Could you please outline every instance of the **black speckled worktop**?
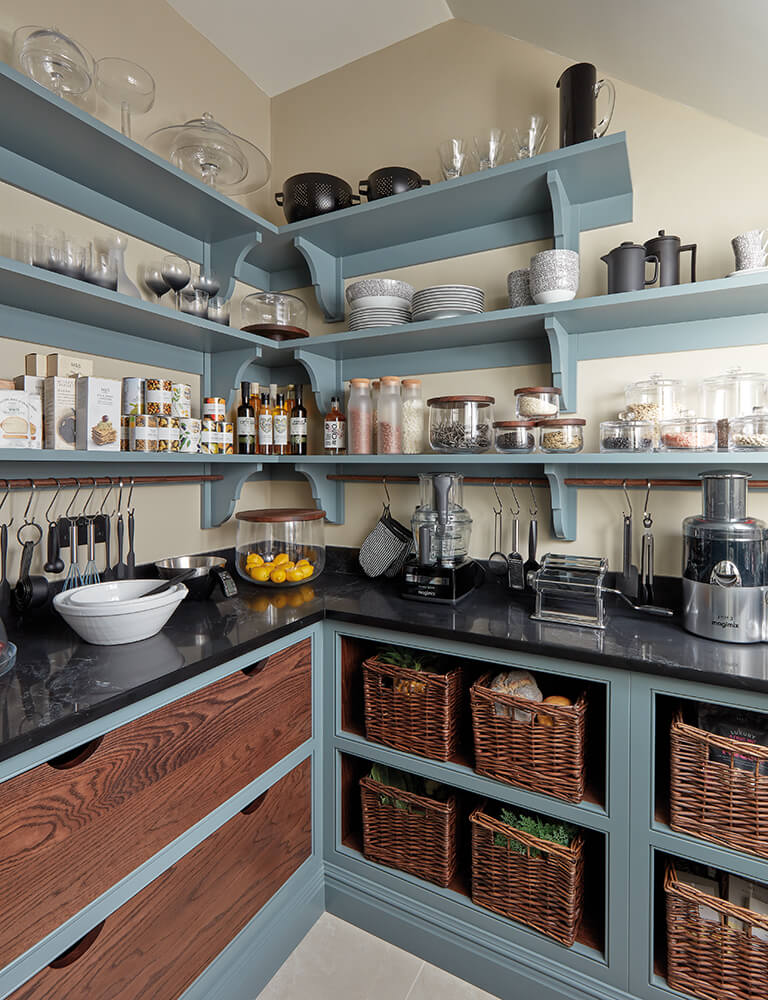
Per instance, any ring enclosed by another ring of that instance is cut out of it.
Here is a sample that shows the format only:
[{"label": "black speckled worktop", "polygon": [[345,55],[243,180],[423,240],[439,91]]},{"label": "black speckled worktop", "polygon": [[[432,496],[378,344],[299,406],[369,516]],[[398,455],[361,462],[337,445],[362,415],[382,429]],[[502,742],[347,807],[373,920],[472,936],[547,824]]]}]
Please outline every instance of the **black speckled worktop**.
[{"label": "black speckled worktop", "polygon": [[510,599],[506,590],[495,582],[484,585],[455,608],[401,600],[395,583],[368,580],[349,573],[327,572],[300,597],[300,589],[281,593],[276,607],[268,598],[276,593],[239,582],[239,596],[228,600],[184,601],[158,637],[123,646],[99,647],[82,642],[54,612],[39,615],[20,626],[7,621],[9,638],[20,648],[15,668],[0,677],[0,761],[225,662],[326,618],[335,620],[585,662],[768,693],[768,644],[741,646],[700,639],[687,634],[676,619],[665,621],[611,607],[605,632],[532,622],[528,607]]}]

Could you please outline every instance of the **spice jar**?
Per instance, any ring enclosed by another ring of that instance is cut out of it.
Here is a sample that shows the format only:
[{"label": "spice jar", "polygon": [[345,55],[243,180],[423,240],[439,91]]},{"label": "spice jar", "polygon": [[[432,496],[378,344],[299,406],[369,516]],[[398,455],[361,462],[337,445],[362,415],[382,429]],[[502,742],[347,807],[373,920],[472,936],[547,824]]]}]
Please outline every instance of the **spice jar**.
[{"label": "spice jar", "polygon": [[497,421],[493,423],[496,450],[501,453],[529,453],[534,451],[535,445],[535,435],[533,429],[536,425],[533,420],[509,420],[505,421]]},{"label": "spice jar", "polygon": [[680,412],[684,387],[682,380],[663,378],[660,373],[652,373],[648,378],[626,385],[625,390],[626,412],[634,420],[648,420],[654,422],[654,448],[659,448],[659,424],[661,420],[677,417]]},{"label": "spice jar", "polygon": [[541,451],[549,453],[577,453],[583,449],[583,428],[586,423],[585,419],[573,417],[539,421],[539,446]]},{"label": "spice jar", "polygon": [[713,419],[717,422],[718,448],[724,450],[729,448],[729,420],[738,417],[750,416],[756,408],[764,407],[768,401],[768,376],[764,373],[746,372],[735,366],[721,375],[703,379],[699,386],[700,402],[699,412],[701,416]]},{"label": "spice jar", "polygon": [[418,454],[426,451],[425,419],[426,412],[422,394],[422,385],[421,380],[416,378],[402,380],[402,450],[404,454]]},{"label": "spice jar", "polygon": [[618,420],[604,421],[600,423],[600,452],[622,451],[637,452],[649,452],[653,450],[654,442],[655,425],[652,421],[646,420],[621,419],[621,413]]},{"label": "spice jar", "polygon": [[347,427],[348,435],[347,450],[349,454],[371,454],[373,449],[372,440],[372,428],[373,418],[369,379],[357,378],[350,381],[350,394],[347,412]]},{"label": "spice jar", "polygon": [[745,451],[768,450],[768,410],[764,407],[756,407],[751,415],[733,418],[729,422],[729,450],[734,451]]},{"label": "spice jar", "polygon": [[402,408],[400,394],[400,382],[398,378],[390,376],[381,379],[378,407],[377,434],[377,454],[400,454],[402,449]]},{"label": "spice jar", "polygon": [[688,411],[684,411],[683,414],[673,419],[660,421],[660,448],[664,451],[684,450],[689,451],[717,451],[717,443],[716,422],[709,418],[697,418]]},{"label": "spice jar", "polygon": [[554,387],[523,387],[515,390],[517,416],[522,419],[547,419],[556,417],[559,412],[561,389]]},{"label": "spice jar", "polygon": [[433,450],[446,453],[477,453],[487,451],[491,447],[494,397],[474,395],[435,397],[428,400],[429,414],[429,443]]}]

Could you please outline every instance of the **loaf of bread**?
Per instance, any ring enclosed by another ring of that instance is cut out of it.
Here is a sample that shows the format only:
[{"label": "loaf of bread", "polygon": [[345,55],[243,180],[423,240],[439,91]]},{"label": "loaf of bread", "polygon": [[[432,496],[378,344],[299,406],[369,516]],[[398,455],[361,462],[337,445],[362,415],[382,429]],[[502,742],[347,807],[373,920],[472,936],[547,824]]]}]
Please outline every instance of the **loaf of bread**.
[{"label": "loaf of bread", "polygon": [[[490,689],[504,694],[537,702],[542,701],[542,693],[533,677],[527,670],[514,670],[496,675],[490,685]],[[494,702],[494,715],[499,716],[514,716],[515,721],[522,722],[527,722],[531,720],[532,714],[521,709],[511,707],[499,702]]]}]

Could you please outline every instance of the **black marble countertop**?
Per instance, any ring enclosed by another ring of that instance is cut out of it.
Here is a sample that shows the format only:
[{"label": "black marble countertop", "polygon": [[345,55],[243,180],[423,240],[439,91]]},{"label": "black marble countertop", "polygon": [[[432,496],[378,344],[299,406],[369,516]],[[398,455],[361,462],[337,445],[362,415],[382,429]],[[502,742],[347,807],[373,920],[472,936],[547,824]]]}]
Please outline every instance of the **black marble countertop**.
[{"label": "black marble countertop", "polygon": [[348,573],[327,572],[310,586],[277,593],[240,582],[237,598],[183,602],[160,634],[153,638],[122,646],[95,646],[82,642],[53,611],[36,616],[21,626],[7,621],[8,636],[19,648],[16,667],[0,676],[0,761],[253,650],[325,618],[477,644],[768,693],[768,644],[740,646],[697,638],[685,632],[677,619],[661,620],[610,607],[606,631],[532,622],[527,605],[510,599],[508,592],[496,582],[487,583],[455,608],[402,600],[394,583],[370,580]]}]

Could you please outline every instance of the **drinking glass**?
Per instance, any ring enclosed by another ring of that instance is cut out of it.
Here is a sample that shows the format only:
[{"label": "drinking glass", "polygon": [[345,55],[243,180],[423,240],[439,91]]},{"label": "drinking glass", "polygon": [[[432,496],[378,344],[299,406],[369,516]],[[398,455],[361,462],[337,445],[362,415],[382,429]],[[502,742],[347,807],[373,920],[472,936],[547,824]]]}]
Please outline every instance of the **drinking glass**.
[{"label": "drinking glass", "polygon": [[529,158],[541,152],[548,129],[548,123],[544,117],[536,114],[529,116],[527,121],[522,127],[512,129],[512,143],[515,159]]},{"label": "drinking glass", "polygon": [[87,251],[85,247],[65,235],[56,248],[52,269],[63,275],[81,280],[85,277]]},{"label": "drinking glass", "polygon": [[155,297],[158,304],[160,304],[161,299],[164,294],[169,291],[171,287],[163,275],[161,262],[154,262],[143,266],[140,274],[140,278],[144,285]]},{"label": "drinking glass", "polygon": [[39,267],[51,270],[58,270],[59,249],[65,239],[63,231],[37,226],[35,230],[33,263]]},{"label": "drinking glass", "polygon": [[169,254],[163,257],[161,264],[161,274],[168,285],[175,292],[176,308],[180,309],[180,291],[189,284],[191,276],[190,264],[187,260],[176,255]]},{"label": "drinking glass", "polygon": [[500,128],[491,128],[484,134],[480,136],[474,136],[474,153],[477,169],[481,171],[493,168],[503,163],[503,156],[506,137],[506,133]]},{"label": "drinking glass", "polygon": [[457,138],[451,138],[441,143],[438,148],[443,176],[445,180],[461,176],[465,169],[468,150],[465,140]]},{"label": "drinking glass", "polygon": [[117,261],[106,246],[92,243],[88,261],[85,272],[85,280],[91,283],[113,291],[117,291],[118,279]]},{"label": "drinking glass", "polygon": [[121,132],[127,137],[131,138],[131,114],[145,114],[153,107],[155,99],[155,82],[152,76],[141,66],[128,60],[116,57],[104,57],[95,63],[95,88],[107,102],[121,111]]},{"label": "drinking glass", "polygon": [[230,322],[230,300],[218,295],[208,299],[208,319],[223,325],[229,326]]},{"label": "drinking glass", "polygon": [[13,255],[15,260],[30,265],[35,265],[35,249],[36,233],[34,229],[18,230],[13,234]]},{"label": "drinking glass", "polygon": [[195,276],[191,279],[193,288],[206,291],[210,297],[215,297],[221,289],[221,282],[219,278],[211,272],[207,272],[201,267],[197,269]]},{"label": "drinking glass", "polygon": [[183,289],[179,294],[181,299],[180,308],[181,312],[197,316],[202,318],[206,318],[208,314],[208,304],[209,296],[207,292],[201,289],[197,289],[193,287]]}]

